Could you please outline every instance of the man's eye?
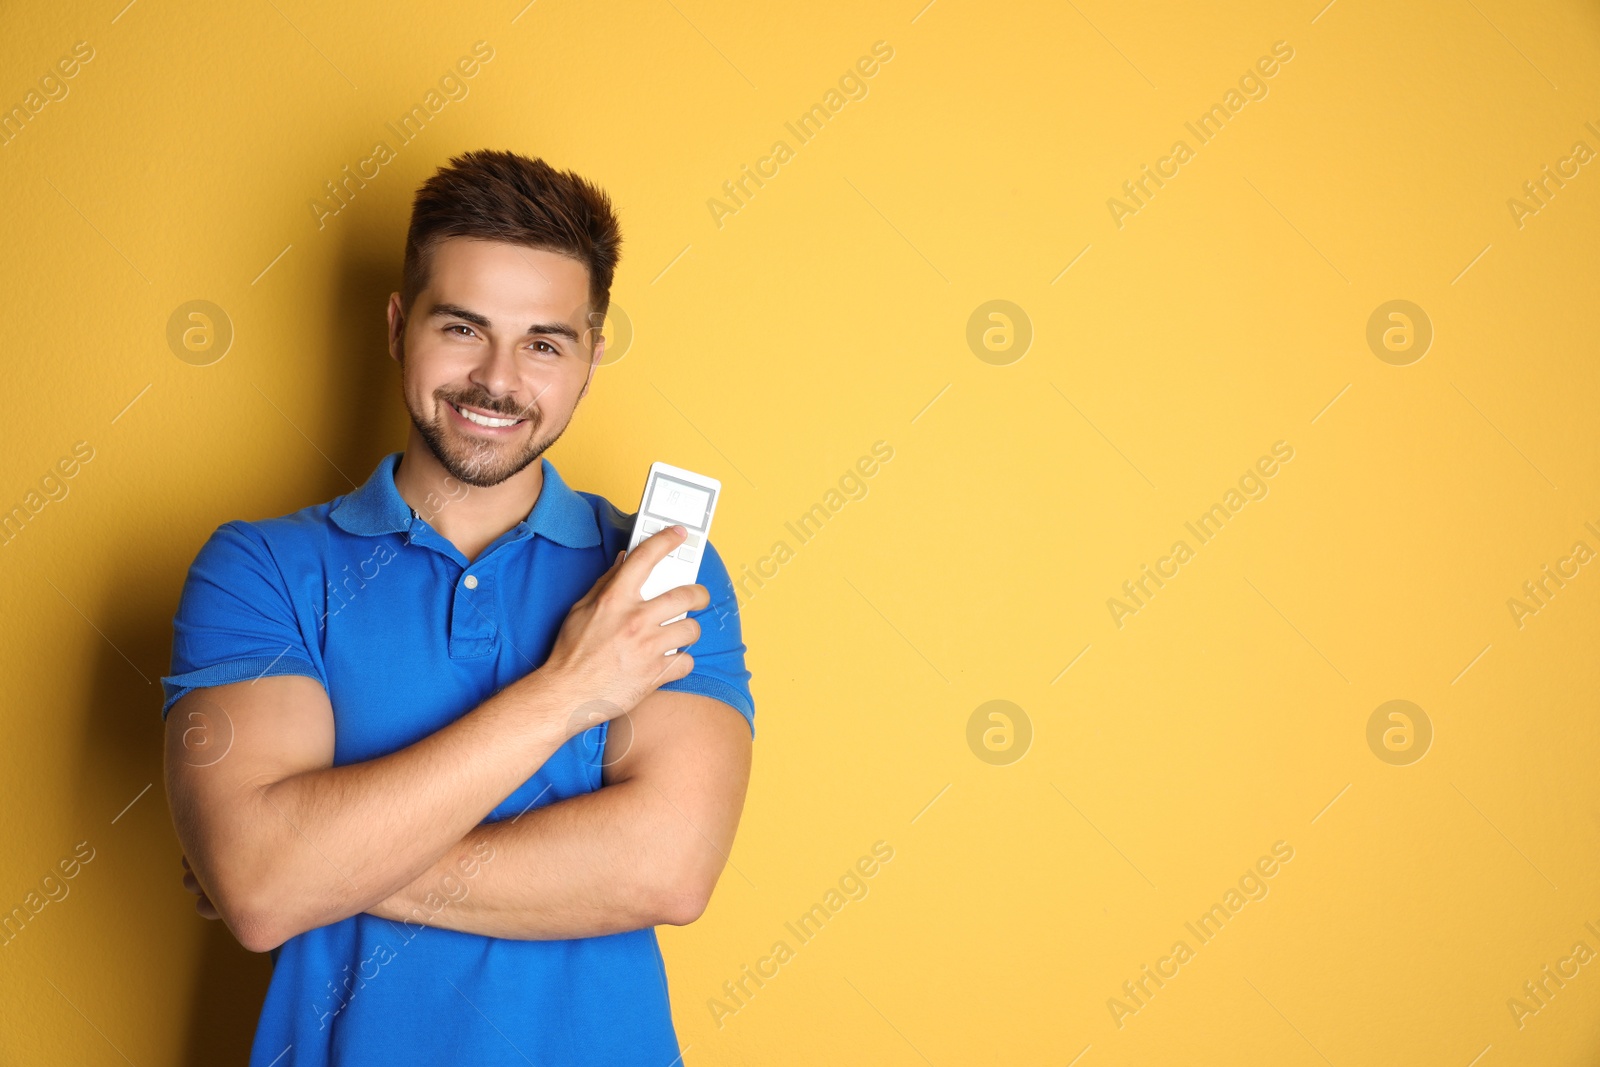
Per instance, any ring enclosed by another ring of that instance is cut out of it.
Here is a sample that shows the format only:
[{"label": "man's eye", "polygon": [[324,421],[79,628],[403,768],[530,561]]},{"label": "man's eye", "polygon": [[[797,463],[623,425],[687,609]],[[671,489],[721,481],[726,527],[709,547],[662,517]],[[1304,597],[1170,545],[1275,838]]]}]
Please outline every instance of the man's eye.
[{"label": "man's eye", "polygon": [[473,332],[471,328],[462,324],[452,324],[446,327],[447,331],[460,329],[461,330],[466,331],[466,335],[472,335]]},{"label": "man's eye", "polygon": [[543,350],[552,355],[559,355],[560,351],[548,342],[542,340],[534,342],[537,351],[541,345]]}]

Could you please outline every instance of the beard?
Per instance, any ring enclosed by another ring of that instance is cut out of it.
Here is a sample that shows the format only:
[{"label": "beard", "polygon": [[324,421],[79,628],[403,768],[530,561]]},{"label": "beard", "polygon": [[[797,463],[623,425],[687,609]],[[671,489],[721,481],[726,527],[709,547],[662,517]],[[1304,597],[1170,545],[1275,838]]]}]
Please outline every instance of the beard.
[{"label": "beard", "polygon": [[[406,405],[412,422],[437,460],[452,477],[473,487],[488,488],[509,479],[537,460],[564,432],[564,425],[547,439],[541,440],[542,414],[535,404],[526,409],[519,408],[508,399],[494,399],[480,388],[457,390],[441,388],[433,393],[435,416],[430,419],[414,408],[407,396]],[[497,441],[472,438],[448,424],[444,406],[451,403],[493,413],[502,417],[527,419],[528,437],[519,441]]]}]

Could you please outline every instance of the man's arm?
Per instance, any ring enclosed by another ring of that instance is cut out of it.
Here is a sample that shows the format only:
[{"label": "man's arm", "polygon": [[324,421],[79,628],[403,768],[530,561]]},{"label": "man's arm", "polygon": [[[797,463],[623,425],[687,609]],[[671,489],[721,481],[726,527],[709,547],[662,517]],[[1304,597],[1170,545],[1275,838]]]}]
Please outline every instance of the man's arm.
[{"label": "man's arm", "polygon": [[[245,947],[263,952],[299,933],[366,911],[424,873],[577,732],[594,724],[570,719],[574,708],[609,708],[614,716],[634,707],[657,686],[688,674],[694,663],[687,651],[667,658],[665,650],[693,645],[700,628],[693,618],[661,625],[675,614],[702,608],[710,599],[704,585],[685,585],[644,602],[638,592],[653,565],[682,542],[676,527],[667,527],[618,560],[569,611],[546,664],[496,693],[456,721],[405,749],[365,762],[333,767],[334,720],[327,693],[316,680],[295,674],[197,689],[175,703],[166,718],[166,784],[178,837],[206,895]],[[186,739],[196,728],[229,736],[223,756],[195,759]]]},{"label": "man's arm", "polygon": [[[451,725],[405,749],[371,761],[333,768],[334,726],[328,695],[314,678],[286,675],[192,691],[173,705],[166,720],[166,785],[178,836],[205,892],[244,947],[265,952],[297,933],[359,913],[424,872],[559,747],[564,701],[535,675],[500,692]],[[195,729],[231,738],[225,755],[214,762],[191,762],[184,735]]]},{"label": "man's arm", "polygon": [[751,734],[744,716],[719,700],[693,693],[658,690],[610,726],[602,788],[474,829],[424,874],[370,910],[378,916],[495,937],[526,939],[558,939],[603,935],[660,924],[687,925],[703,912],[728,856],[740,818],[752,761]]}]

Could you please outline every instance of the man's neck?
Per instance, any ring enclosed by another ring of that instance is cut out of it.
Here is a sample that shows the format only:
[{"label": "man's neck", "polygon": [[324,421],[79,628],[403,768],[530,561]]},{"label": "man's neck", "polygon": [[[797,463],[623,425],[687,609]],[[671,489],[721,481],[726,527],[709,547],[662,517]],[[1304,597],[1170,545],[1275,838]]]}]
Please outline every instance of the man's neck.
[{"label": "man's neck", "polygon": [[393,476],[400,497],[438,532],[458,548],[470,563],[494,540],[528,516],[543,489],[542,461],[535,461],[509,479],[489,488],[470,486],[453,478],[438,460],[418,431],[412,426],[406,448]]}]

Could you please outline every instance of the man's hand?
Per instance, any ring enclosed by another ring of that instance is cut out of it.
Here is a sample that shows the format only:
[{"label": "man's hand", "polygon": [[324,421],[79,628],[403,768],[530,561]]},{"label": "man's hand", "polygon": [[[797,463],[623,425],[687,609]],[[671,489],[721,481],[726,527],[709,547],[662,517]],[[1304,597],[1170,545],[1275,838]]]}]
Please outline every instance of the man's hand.
[{"label": "man's hand", "polygon": [[215,920],[220,919],[220,915],[200,885],[188,861],[187,856],[182,856],[182,863],[184,870],[182,882],[184,888],[197,896],[196,910],[202,917]]},{"label": "man's hand", "polygon": [[709,591],[701,584],[684,585],[643,601],[642,586],[657,563],[679,547],[687,533],[681,525],[664,528],[640,543],[632,553],[620,552],[610,568],[568,612],[548,660],[539,671],[567,692],[573,709],[562,741],[628,712],[660,685],[686,677],[693,668],[693,658],[686,651],[667,656],[669,650],[690,647],[700,636],[699,622],[688,617],[663,626],[673,616],[710,605]]}]

